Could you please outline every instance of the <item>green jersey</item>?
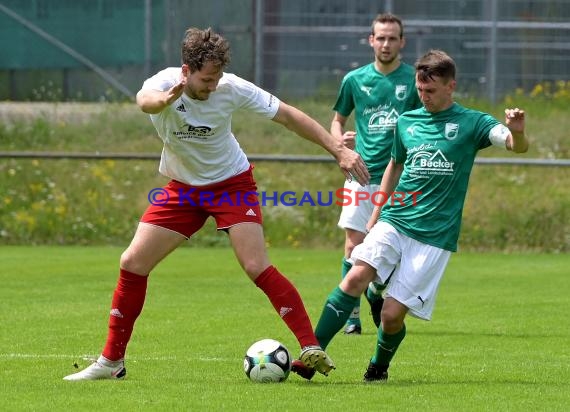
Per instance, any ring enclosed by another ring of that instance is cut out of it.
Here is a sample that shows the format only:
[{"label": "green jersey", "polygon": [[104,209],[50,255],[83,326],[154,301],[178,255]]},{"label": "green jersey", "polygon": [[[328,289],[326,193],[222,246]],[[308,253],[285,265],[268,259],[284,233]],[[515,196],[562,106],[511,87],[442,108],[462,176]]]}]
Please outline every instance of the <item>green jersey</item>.
[{"label": "green jersey", "polygon": [[396,128],[392,156],[395,162],[404,164],[403,171],[394,193],[382,208],[380,220],[388,222],[401,232],[414,239],[452,252],[456,251],[460,229],[462,212],[470,175],[476,154],[479,150],[491,145],[490,136],[491,129],[500,123],[490,115],[463,107],[455,102],[449,109],[436,113],[430,113],[423,108],[408,112],[400,117]]},{"label": "green jersey", "polygon": [[415,72],[413,67],[403,63],[395,70],[386,76],[376,70],[373,62],[346,74],[342,81],[337,99],[333,109],[344,117],[348,117],[354,109],[355,115],[356,143],[355,150],[367,165],[371,178],[370,183],[379,184],[385,169],[390,159],[390,150],[393,143],[394,129],[398,118],[403,112],[421,107],[422,105],[415,88]]}]

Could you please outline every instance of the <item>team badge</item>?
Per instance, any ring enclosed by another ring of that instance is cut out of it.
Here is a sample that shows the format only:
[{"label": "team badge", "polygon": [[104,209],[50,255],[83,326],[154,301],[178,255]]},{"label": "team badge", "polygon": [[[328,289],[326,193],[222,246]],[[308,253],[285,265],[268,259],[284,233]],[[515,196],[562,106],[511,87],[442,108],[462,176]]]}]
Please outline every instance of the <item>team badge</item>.
[{"label": "team badge", "polygon": [[395,97],[400,101],[405,99],[407,95],[407,85],[396,85],[395,92]]},{"label": "team badge", "polygon": [[446,139],[450,140],[454,140],[458,135],[458,131],[459,125],[454,123],[446,123],[445,128],[445,133],[444,135]]}]

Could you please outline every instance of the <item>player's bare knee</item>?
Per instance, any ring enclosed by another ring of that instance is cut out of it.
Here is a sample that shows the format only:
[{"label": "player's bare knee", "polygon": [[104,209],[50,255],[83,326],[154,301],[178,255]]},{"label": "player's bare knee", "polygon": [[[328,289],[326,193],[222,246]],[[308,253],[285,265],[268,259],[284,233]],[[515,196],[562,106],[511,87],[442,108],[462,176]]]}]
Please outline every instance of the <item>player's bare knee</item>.
[{"label": "player's bare knee", "polygon": [[263,265],[258,262],[254,260],[247,262],[242,262],[242,267],[244,271],[248,276],[250,279],[255,280],[267,267],[267,265]]},{"label": "player's bare knee", "polygon": [[364,292],[368,286],[370,281],[367,275],[366,271],[360,270],[351,270],[347,275],[341,282],[342,288],[345,292],[351,295],[358,296]]},{"label": "player's bare knee", "polygon": [[399,314],[392,313],[388,311],[383,310],[381,314],[381,323],[383,331],[389,334],[394,334],[398,332],[402,329],[403,325],[403,320]]},{"label": "player's bare knee", "polygon": [[140,260],[136,258],[136,256],[128,249],[121,254],[120,261],[120,268],[128,271],[135,274],[145,275],[148,274],[146,269]]}]

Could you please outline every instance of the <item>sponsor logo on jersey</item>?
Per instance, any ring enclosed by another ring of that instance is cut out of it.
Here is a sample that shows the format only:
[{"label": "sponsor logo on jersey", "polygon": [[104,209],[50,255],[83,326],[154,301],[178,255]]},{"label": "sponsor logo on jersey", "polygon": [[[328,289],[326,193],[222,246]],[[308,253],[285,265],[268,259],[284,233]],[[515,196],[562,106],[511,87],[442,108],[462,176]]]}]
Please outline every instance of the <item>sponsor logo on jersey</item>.
[{"label": "sponsor logo on jersey", "polygon": [[396,124],[399,116],[399,114],[394,108],[389,111],[380,111],[374,114],[370,117],[368,125],[368,129],[371,134],[384,132],[394,130]]},{"label": "sponsor logo on jersey", "polygon": [[370,93],[372,88],[367,86],[364,86],[364,85],[360,87],[360,90],[364,92],[367,96],[369,96],[372,94]]},{"label": "sponsor logo on jersey", "polygon": [[276,97],[272,95],[270,95],[269,98],[268,102],[268,106],[269,108],[272,107],[273,103],[276,101]]},{"label": "sponsor logo on jersey", "polygon": [[180,131],[173,132],[174,136],[181,140],[191,140],[195,139],[202,140],[206,140],[209,135],[210,137],[213,133],[211,127],[205,126],[194,126],[189,124],[185,124],[187,130],[183,130],[185,126],[182,126]]},{"label": "sponsor logo on jersey", "polygon": [[176,106],[176,111],[183,112],[184,112],[185,114],[186,110],[183,104],[180,104],[177,108]]},{"label": "sponsor logo on jersey", "polygon": [[448,161],[447,159],[439,149],[434,153],[422,150],[420,150],[414,154],[411,160],[411,175],[418,177],[427,177],[431,175],[453,175],[454,171],[454,162]]},{"label": "sponsor logo on jersey", "polygon": [[407,85],[396,85],[395,92],[395,97],[399,100],[401,101],[406,99],[407,95]]},{"label": "sponsor logo on jersey", "polygon": [[459,126],[458,124],[454,123],[446,123],[445,128],[444,137],[449,140],[453,140],[458,136]]},{"label": "sponsor logo on jersey", "polygon": [[414,124],[410,126],[406,129],[407,133],[413,137],[415,132],[415,130],[417,126],[418,125]]}]

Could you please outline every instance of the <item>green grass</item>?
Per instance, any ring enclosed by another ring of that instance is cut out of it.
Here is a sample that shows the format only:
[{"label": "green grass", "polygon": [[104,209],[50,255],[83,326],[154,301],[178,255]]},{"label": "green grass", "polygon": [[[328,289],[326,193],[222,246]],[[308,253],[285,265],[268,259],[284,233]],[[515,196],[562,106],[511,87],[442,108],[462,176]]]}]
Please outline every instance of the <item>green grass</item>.
[{"label": "green grass", "polygon": [[[559,254],[480,254],[460,253],[453,256],[440,289],[433,322],[408,319],[408,334],[394,360],[387,385],[366,385],[360,382],[375,342],[372,320],[364,314],[363,336],[337,336],[327,350],[339,368],[327,378],[319,375],[310,383],[293,375],[283,384],[262,385],[249,382],[241,369],[244,352],[253,341],[267,336],[283,341],[296,356],[299,348],[294,338],[275,313],[262,293],[243,275],[229,248],[181,248],[168,257],[151,275],[145,309],[138,322],[127,355],[128,378],[121,382],[64,382],[61,377],[90,362],[86,359],[97,356],[105,341],[109,303],[116,280],[120,247],[33,247],[7,246],[0,248],[0,409],[8,411],[118,410],[193,411],[237,410],[242,411],[370,411],[374,410],[473,411],[564,411],[570,403],[570,338],[566,310],[570,302],[569,255]],[[315,323],[327,294],[339,282],[340,250],[314,250],[269,249],[272,260],[297,286]]]}]

